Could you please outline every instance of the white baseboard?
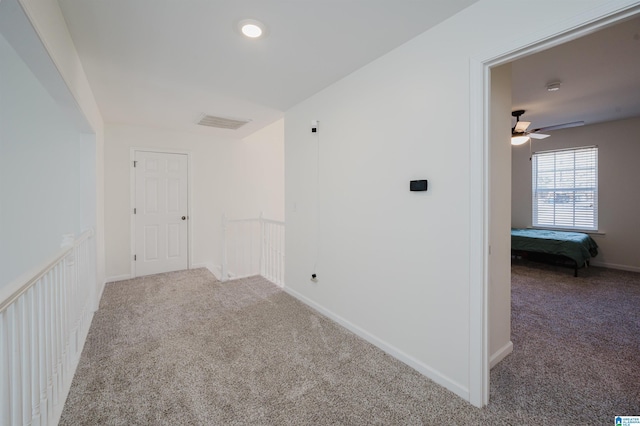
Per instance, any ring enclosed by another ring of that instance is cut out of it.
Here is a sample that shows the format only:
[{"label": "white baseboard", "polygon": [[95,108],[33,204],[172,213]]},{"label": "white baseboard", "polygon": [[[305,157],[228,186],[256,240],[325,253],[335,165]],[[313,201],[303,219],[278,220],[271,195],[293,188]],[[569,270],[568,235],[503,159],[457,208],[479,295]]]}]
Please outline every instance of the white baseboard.
[{"label": "white baseboard", "polygon": [[94,301],[94,312],[96,312],[99,308],[100,302],[102,298],[107,281],[105,280],[99,287],[97,291],[96,299]]},{"label": "white baseboard", "polygon": [[204,263],[192,264],[190,269],[204,268],[208,270],[210,272],[215,276],[217,280],[221,280],[221,268],[219,265],[215,265],[211,262],[206,262]]},{"label": "white baseboard", "polygon": [[602,262],[591,260],[590,263],[591,266],[608,268],[613,269],[628,271],[635,272],[640,272],[640,267],[631,266],[627,265],[623,265],[610,263]]},{"label": "white baseboard", "polygon": [[492,355],[490,357],[490,370],[501,361],[508,355],[513,351],[513,343],[510,341]]},{"label": "white baseboard", "polygon": [[221,281],[222,279],[222,269],[220,265],[215,265],[211,264],[211,267],[208,268],[211,273],[215,276],[218,281]]},{"label": "white baseboard", "polygon": [[428,378],[451,391],[467,401],[470,399],[469,389],[466,387],[452,380],[436,370],[419,361],[388,343],[382,340],[338,315],[320,305],[288,287],[284,286],[284,291],[324,315],[331,319],[385,352],[416,370]]},{"label": "white baseboard", "polygon": [[120,281],[131,279],[131,275],[129,274],[122,274],[124,275],[120,275],[108,277],[106,278],[105,283],[115,282]]}]

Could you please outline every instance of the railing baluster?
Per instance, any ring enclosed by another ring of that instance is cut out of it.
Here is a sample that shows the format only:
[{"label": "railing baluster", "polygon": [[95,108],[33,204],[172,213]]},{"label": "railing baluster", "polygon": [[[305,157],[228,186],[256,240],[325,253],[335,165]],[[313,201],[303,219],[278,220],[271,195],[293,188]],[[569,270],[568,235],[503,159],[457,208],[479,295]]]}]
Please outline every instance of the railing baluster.
[{"label": "railing baluster", "polygon": [[247,262],[247,268],[246,275],[250,276],[255,275],[255,271],[253,263],[253,257],[252,252],[254,233],[254,224],[255,223],[251,222],[247,224],[248,229],[247,240],[246,248],[248,257]]},{"label": "railing baluster", "polygon": [[277,269],[276,284],[280,285],[282,271],[281,258],[282,236],[281,227],[277,227],[277,243],[276,245],[277,249],[276,253],[277,263]]},{"label": "railing baluster", "polygon": [[38,309],[39,313],[38,324],[38,339],[39,343],[38,348],[39,379],[40,401],[40,416],[41,424],[48,424],[47,420],[48,416],[47,397],[47,374],[46,361],[47,357],[46,342],[46,285],[47,281],[46,275],[35,284],[38,291]]},{"label": "railing baluster", "polygon": [[51,290],[52,302],[51,330],[52,348],[51,360],[52,366],[52,391],[53,399],[52,406],[54,410],[57,407],[59,394],[58,395],[59,377],[58,363],[59,349],[58,327],[59,309],[59,296],[58,289],[60,269],[60,265],[56,265],[53,271],[53,278]]},{"label": "railing baluster", "polygon": [[17,302],[21,312],[21,314],[18,318],[21,325],[21,365],[22,369],[21,374],[22,386],[22,417],[25,424],[31,423],[32,412],[31,399],[31,370],[30,366],[31,340],[31,316],[30,291],[21,296]]},{"label": "railing baluster", "polygon": [[243,223],[241,227],[241,237],[240,241],[241,243],[238,249],[240,253],[241,264],[241,268],[240,268],[242,276],[246,276],[248,271],[247,264],[246,248],[249,237],[248,238],[249,232],[249,228],[248,223]]},{"label": "railing baluster", "polygon": [[64,403],[63,397],[70,387],[74,368],[86,335],[95,304],[96,286],[92,231],[88,231],[77,241],[54,256],[41,271],[25,282],[19,284],[18,289],[5,300],[0,300],[0,425],[17,425],[46,426],[57,422]]},{"label": "railing baluster", "polygon": [[51,288],[51,304],[52,308],[51,313],[51,331],[52,351],[50,360],[52,368],[52,408],[55,409],[58,404],[58,384],[59,376],[57,359],[58,357],[58,333],[57,320],[59,312],[58,297],[58,292],[57,290],[59,278],[60,265],[56,265],[53,271],[53,284]]},{"label": "railing baluster", "polygon": [[67,271],[65,268],[63,271],[63,278],[61,281],[61,285],[62,313],[60,321],[62,333],[61,346],[62,344],[62,356],[61,358],[62,362],[61,366],[62,372],[62,390],[68,379],[68,367],[70,364],[71,360],[69,352],[69,302],[69,281],[70,277],[66,275]]},{"label": "railing baluster", "polygon": [[270,262],[269,239],[270,225],[267,221],[264,226],[264,231],[265,235],[264,242],[265,247],[264,251],[265,255],[265,266],[264,277],[267,279],[270,273]]},{"label": "railing baluster", "polygon": [[46,341],[45,345],[46,353],[46,374],[47,380],[46,389],[47,419],[47,423],[53,412],[52,402],[53,394],[53,376],[52,353],[53,349],[52,334],[52,296],[53,274],[51,270],[46,274],[45,297],[45,311],[46,315],[45,324],[45,333]]},{"label": "railing baluster", "polygon": [[279,268],[278,267],[278,243],[279,227],[275,225],[272,225],[273,231],[272,241],[273,261],[274,267],[272,273],[272,282],[277,283],[278,281]]},{"label": "railing baluster", "polygon": [[265,220],[261,212],[259,219],[228,219],[223,214],[222,276],[223,280],[229,277],[238,278],[259,274],[280,286],[284,286],[284,278],[285,258],[284,254],[285,232],[284,222]]},{"label": "railing baluster", "polygon": [[29,290],[30,295],[31,317],[31,351],[30,356],[31,378],[31,420],[33,426],[40,426],[40,398],[39,387],[40,383],[39,364],[39,318],[41,313],[39,309],[39,290],[40,292],[39,281]]},{"label": "railing baluster", "polygon": [[7,308],[7,314],[10,338],[10,349],[9,354],[10,366],[10,370],[11,420],[10,425],[22,425],[22,401],[21,397],[22,393],[21,363],[22,357],[20,339],[20,326],[19,322],[20,314],[20,310],[19,303],[14,303]]},{"label": "railing baluster", "polygon": [[273,224],[270,224],[269,229],[269,242],[270,264],[270,269],[268,277],[268,279],[273,280],[274,271],[275,267],[274,260],[275,260],[274,256],[273,247],[273,240],[274,228]]},{"label": "railing baluster", "polygon": [[270,223],[266,222],[264,226],[264,231],[265,235],[264,242],[265,249],[264,247],[265,259],[265,268],[263,276],[267,279],[270,273],[270,260],[269,241]]},{"label": "railing baluster", "polygon": [[8,312],[6,311],[0,313],[0,424],[9,425],[11,421],[11,391],[10,358],[10,347],[8,321]]},{"label": "railing baluster", "polygon": [[274,250],[275,262],[275,267],[274,282],[279,285],[280,281],[281,268],[280,267],[280,244],[281,226],[275,226]]},{"label": "railing baluster", "polygon": [[264,275],[264,219],[260,211],[260,220],[258,224],[258,236],[259,240],[258,240],[260,252],[258,260],[258,272],[260,275]]},{"label": "railing baluster", "polygon": [[223,214],[222,219],[222,258],[221,273],[221,277],[222,281],[226,281],[228,278],[228,270],[227,247],[227,222],[226,215]]}]

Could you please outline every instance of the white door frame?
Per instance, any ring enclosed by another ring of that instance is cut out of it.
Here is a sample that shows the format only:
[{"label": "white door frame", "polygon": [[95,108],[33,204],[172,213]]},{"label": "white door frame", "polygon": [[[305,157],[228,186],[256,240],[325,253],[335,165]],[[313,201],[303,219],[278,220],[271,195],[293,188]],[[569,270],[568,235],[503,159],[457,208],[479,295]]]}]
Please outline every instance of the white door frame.
[{"label": "white door frame", "polygon": [[136,204],[135,183],[135,171],[133,165],[136,152],[148,152],[172,154],[179,154],[187,156],[187,183],[188,187],[187,202],[187,215],[189,219],[187,222],[187,265],[188,269],[192,269],[192,255],[193,251],[192,226],[192,211],[191,206],[192,198],[192,176],[191,155],[190,151],[171,150],[163,149],[130,147],[130,163],[129,167],[130,173],[130,246],[131,253],[130,258],[130,274],[131,278],[136,278],[136,263],[134,260],[134,255],[136,252],[136,231],[135,218],[133,212]]},{"label": "white door frame", "polygon": [[485,406],[489,400],[489,298],[489,235],[490,229],[489,138],[491,79],[490,69],[520,58],[573,40],[640,13],[640,1],[615,0],[564,21],[532,35],[526,40],[515,41],[512,46],[470,58],[470,249],[470,333],[469,400],[474,406]]}]

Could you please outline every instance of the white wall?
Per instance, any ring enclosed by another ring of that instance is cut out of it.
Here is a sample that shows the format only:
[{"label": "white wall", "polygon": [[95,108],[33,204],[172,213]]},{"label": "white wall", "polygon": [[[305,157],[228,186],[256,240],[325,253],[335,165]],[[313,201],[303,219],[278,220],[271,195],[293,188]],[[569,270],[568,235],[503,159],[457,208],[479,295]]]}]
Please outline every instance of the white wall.
[{"label": "white wall", "polygon": [[[102,232],[98,224],[101,213],[99,193],[100,165],[98,158],[100,135],[101,120],[74,48],[56,2],[19,2],[15,0],[4,0],[0,5],[0,31],[2,38],[0,117],[0,202],[3,208],[0,213],[0,275],[1,299],[10,294],[31,273],[57,251],[64,233],[78,233],[87,228],[95,227],[99,238]],[[98,282],[102,282],[100,272],[104,264],[99,256],[97,264]],[[43,19],[35,19],[44,5],[46,12]],[[60,71],[59,64],[74,66],[66,68],[63,76]],[[82,99],[78,100],[74,95],[82,93]]]},{"label": "white wall", "polygon": [[[93,144],[94,154],[85,152],[88,156],[93,155],[95,166],[85,166],[94,169],[93,173],[95,184],[93,195],[95,203],[96,255],[97,259],[96,270],[98,283],[104,283],[105,272],[104,257],[104,177],[103,154],[104,141],[103,132],[103,121],[78,55],[67,28],[62,13],[56,0],[2,0],[3,5],[9,4],[12,8],[19,3],[30,23],[23,23],[21,19],[10,17],[2,25],[10,28],[10,33],[15,36],[14,41],[24,49],[26,45],[26,33],[31,34],[35,31],[39,40],[46,50],[46,54],[28,52],[26,56],[31,69],[45,86],[61,108],[74,119],[77,126],[85,135],[80,138]],[[52,73],[50,63],[54,64],[55,69]]]},{"label": "white wall", "polygon": [[[533,151],[537,151],[594,145],[598,145],[599,213],[598,218],[600,234],[591,234],[599,246],[599,255],[592,260],[592,264],[640,272],[640,257],[637,253],[640,246],[640,228],[638,224],[638,212],[640,208],[640,169],[636,161],[640,156],[640,144],[636,136],[640,130],[640,118],[629,119],[555,131],[549,138],[533,142]],[[521,227],[532,226],[531,199],[531,168],[528,145],[512,148],[513,164],[513,188],[512,199],[513,211],[512,222],[514,226]]]},{"label": "white wall", "polygon": [[[489,58],[491,53],[503,54],[592,18],[574,18],[608,2],[602,1],[561,2],[553,1],[525,1],[514,7],[512,2],[482,0],[448,20],[289,110],[285,116],[285,170],[287,291],[318,308],[464,398],[470,399],[470,259],[470,140],[470,57]],[[429,192],[409,193],[410,179],[429,178]],[[320,120],[319,159],[315,137],[310,133],[310,120]],[[318,283],[309,280],[317,262]],[[527,24],[522,26],[522,13],[526,8]],[[319,189],[317,183],[317,163],[320,167]]]},{"label": "white wall", "polygon": [[226,213],[228,217],[258,217],[261,210],[265,217],[282,220],[284,215],[283,119],[242,140],[212,138],[201,134],[182,133],[127,125],[108,125],[105,134],[106,145],[105,154],[105,185],[106,268],[108,280],[126,279],[130,276],[131,243],[130,228],[130,174],[132,169],[130,159],[130,148],[158,149],[191,153],[191,174],[192,178],[191,201],[192,252],[190,262],[191,266],[217,268],[221,263],[221,231],[222,215]]},{"label": "white wall", "polygon": [[38,266],[59,249],[63,234],[80,232],[80,157],[78,146],[80,135],[75,127],[3,36],[0,36],[0,141],[0,196],[3,208],[0,212],[0,287],[7,285],[21,275]]},{"label": "white wall", "polygon": [[491,114],[489,152],[490,196],[490,245],[489,310],[490,314],[489,339],[489,350],[491,367],[495,365],[512,351],[513,345],[510,339],[511,335],[511,277],[510,258],[511,240],[510,236],[511,206],[510,200],[511,188],[511,146],[510,142],[511,112],[511,65],[508,64],[491,69]]},{"label": "white wall", "polygon": [[223,206],[229,217],[256,217],[262,210],[265,218],[284,221],[284,119],[281,119],[240,141],[235,141],[225,147],[226,152],[217,154],[222,163],[221,169],[226,181],[226,190]]}]

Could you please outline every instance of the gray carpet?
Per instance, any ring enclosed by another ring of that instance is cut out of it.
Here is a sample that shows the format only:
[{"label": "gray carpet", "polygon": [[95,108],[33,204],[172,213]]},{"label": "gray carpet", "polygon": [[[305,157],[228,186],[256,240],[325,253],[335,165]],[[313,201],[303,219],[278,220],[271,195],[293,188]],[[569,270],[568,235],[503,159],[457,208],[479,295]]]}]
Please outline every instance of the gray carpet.
[{"label": "gray carpet", "polygon": [[514,265],[514,297],[513,340],[517,350],[491,371],[491,403],[486,409],[478,409],[309,308],[260,277],[220,283],[206,270],[183,271],[108,284],[93,322],[62,416],[61,425],[198,425],[257,424],[271,425],[374,424],[612,424],[614,414],[640,414],[640,397],[638,308],[640,304],[640,275],[593,269],[576,280],[568,271]]},{"label": "gray carpet", "polygon": [[598,425],[613,424],[614,415],[640,415],[640,274],[594,267],[580,270],[578,278],[573,277],[573,269],[539,264],[520,260],[512,262],[512,340],[515,351],[491,371],[491,410],[516,410],[534,424],[555,418],[562,424],[581,424]]}]

